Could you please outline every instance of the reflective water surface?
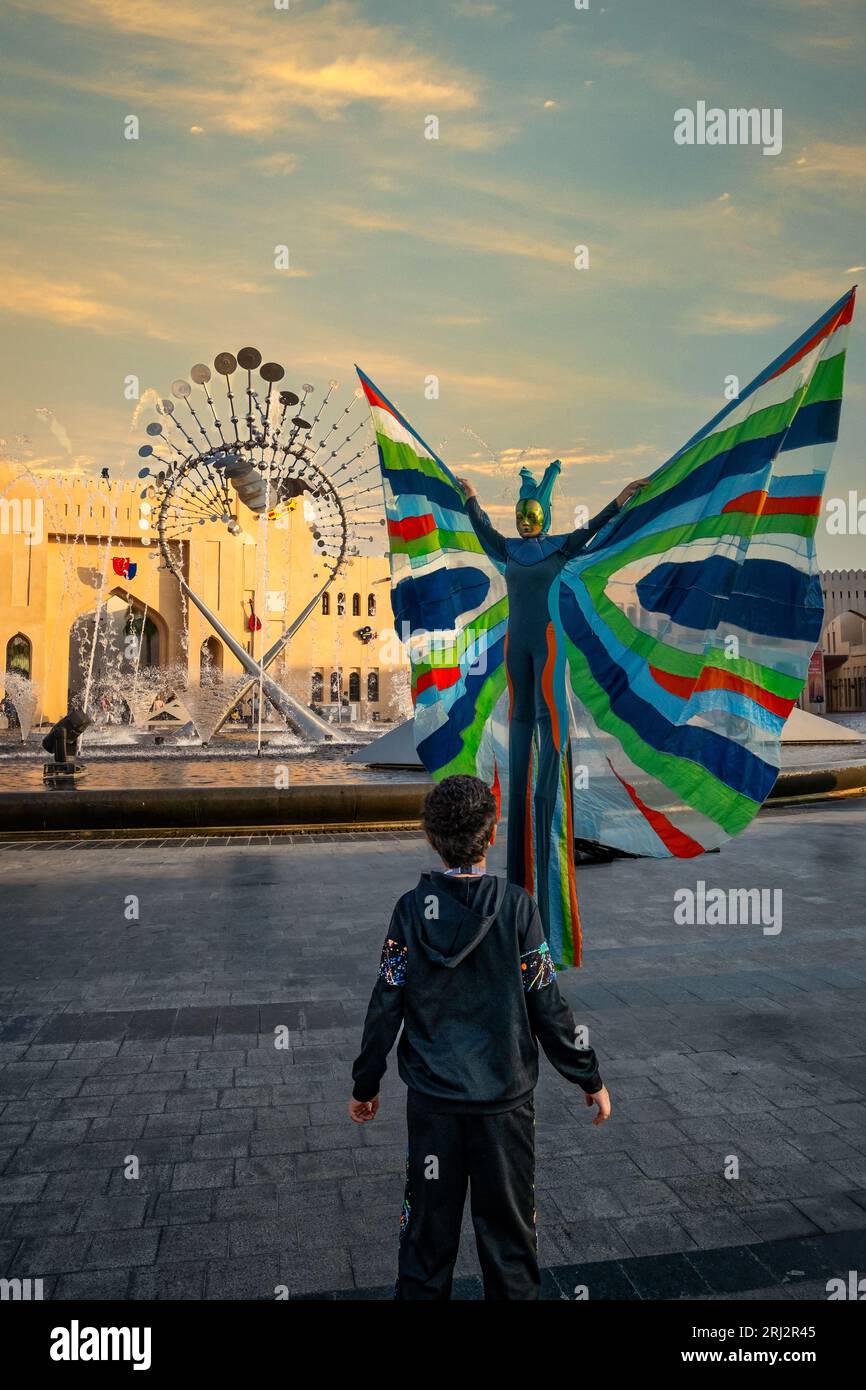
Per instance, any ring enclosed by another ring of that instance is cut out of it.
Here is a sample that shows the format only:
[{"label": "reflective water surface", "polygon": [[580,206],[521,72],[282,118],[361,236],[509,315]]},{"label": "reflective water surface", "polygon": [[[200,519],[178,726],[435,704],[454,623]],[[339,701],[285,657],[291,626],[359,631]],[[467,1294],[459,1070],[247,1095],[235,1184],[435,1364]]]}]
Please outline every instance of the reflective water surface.
[{"label": "reflective water surface", "polygon": [[[213,748],[154,746],[149,738],[143,745],[132,731],[117,730],[118,737],[126,742],[85,746],[80,756],[87,768],[80,784],[100,788],[128,788],[210,786],[274,786],[278,767],[287,768],[288,783],[355,782],[412,782],[428,780],[424,770],[405,768],[377,769],[347,760],[352,748],[307,749],[283,733],[268,734],[261,755],[257,757],[255,736],[243,733],[226,737]],[[787,745],[782,748],[782,769],[866,764],[866,712],[831,717],[834,722],[863,734],[863,741],[845,745]],[[0,791],[41,790],[44,755],[34,732],[25,752],[13,733],[0,733]],[[360,735],[359,742],[368,740],[370,734]]]}]

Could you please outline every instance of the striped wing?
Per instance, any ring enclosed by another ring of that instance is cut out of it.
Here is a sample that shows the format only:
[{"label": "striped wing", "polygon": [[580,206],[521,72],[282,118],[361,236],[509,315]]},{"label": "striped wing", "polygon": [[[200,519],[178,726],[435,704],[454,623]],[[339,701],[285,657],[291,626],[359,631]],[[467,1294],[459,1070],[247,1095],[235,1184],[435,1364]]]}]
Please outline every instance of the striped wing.
[{"label": "striped wing", "polygon": [[416,748],[423,764],[437,780],[456,773],[477,775],[493,786],[507,764],[503,755],[507,744],[504,639],[507,616],[507,597],[502,571],[482,550],[467,515],[462,492],[449,470],[363,372],[357,370],[371,410],[379,453],[389,539],[393,610],[398,637],[409,647]]},{"label": "striped wing", "polygon": [[820,635],[823,611],[814,540],[825,478],[838,431],[847,334],[855,303],[852,289],[653,476],[649,484],[565,570],[561,601],[580,739],[575,760],[587,770],[575,803],[575,834],[635,853],[687,857],[715,847],[748,825],[771,790],[779,770],[781,729],[803,686],[810,658]]}]

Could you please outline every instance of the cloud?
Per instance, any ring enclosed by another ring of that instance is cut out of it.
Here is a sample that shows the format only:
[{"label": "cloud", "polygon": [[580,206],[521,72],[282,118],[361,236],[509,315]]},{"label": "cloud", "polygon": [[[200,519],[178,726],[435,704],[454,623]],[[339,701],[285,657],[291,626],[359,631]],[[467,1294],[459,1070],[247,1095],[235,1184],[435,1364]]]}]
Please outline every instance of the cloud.
[{"label": "cloud", "polygon": [[0,151],[0,202],[20,208],[21,202],[26,199],[30,205],[51,204],[60,199],[70,199],[80,193],[80,187],[74,181],[39,172],[33,165],[4,151]]},{"label": "cloud", "polygon": [[756,333],[775,326],[784,320],[781,314],[771,311],[736,309],[723,307],[711,310],[695,310],[681,322],[680,327],[682,331],[693,333]]},{"label": "cloud", "polygon": [[[464,110],[477,104],[475,96],[457,80],[443,75],[439,78],[430,73],[426,59],[404,53],[393,57],[358,54],[348,59],[340,59],[322,66],[305,66],[295,57],[262,67],[259,75],[268,83],[291,90],[295,96],[322,110],[336,110],[359,101],[398,107],[450,110]],[[280,120],[274,112],[274,125]]]},{"label": "cloud", "polygon": [[862,198],[866,184],[866,143],[843,143],[826,140],[813,142],[807,146],[792,160],[780,167],[779,172],[792,182],[811,187],[832,186],[839,191],[849,190]]},{"label": "cloud", "polygon": [[43,319],[53,323],[93,329],[99,332],[110,332],[124,326],[131,326],[131,320],[124,311],[95,296],[92,290],[76,281],[64,281],[33,273],[8,274],[4,278],[2,307],[5,312],[30,318]]},{"label": "cloud", "polygon": [[[828,10],[827,0],[769,0],[774,7],[799,11],[803,11],[814,14],[819,11],[823,20]],[[834,6],[837,10],[852,9],[858,9],[862,7],[862,0],[834,0]]]},{"label": "cloud", "polygon": [[571,469],[576,469],[592,465],[617,463],[626,460],[662,459],[657,446],[643,442],[630,446],[601,450],[588,448],[583,442],[569,448],[556,450],[535,446],[522,451],[512,448],[505,449],[499,456],[504,466],[518,463],[531,469],[546,467],[551,460],[560,459],[564,473]]},{"label": "cloud", "polygon": [[513,122],[503,120],[495,122],[478,122],[445,120],[440,123],[439,145],[464,151],[479,152],[497,148],[512,139],[517,128]]},{"label": "cloud", "polygon": [[523,448],[509,447],[495,452],[470,429],[464,432],[484,446],[484,453],[475,451],[465,455],[463,461],[456,463],[452,455],[451,463],[476,477],[500,480],[504,477],[514,485],[518,482],[520,468],[527,467],[538,477],[552,460],[559,459],[563,469],[561,482],[563,490],[575,483],[582,487],[586,484],[586,478],[575,476],[580,470],[605,465],[620,465],[617,477],[592,480],[590,487],[609,484],[618,488],[637,473],[654,468],[666,458],[656,445],[644,442],[614,449],[594,450],[581,445],[557,449],[531,445]]},{"label": "cloud", "polygon": [[[39,74],[46,80],[118,99],[161,114],[187,111],[200,126],[247,136],[285,130],[288,120],[302,109],[331,120],[356,105],[437,113],[472,110],[479,102],[479,82],[469,71],[434,60],[392,28],[363,20],[358,6],[339,0],[315,10],[288,13],[264,6],[238,8],[236,0],[212,0],[205,6],[193,0],[78,0],[71,6],[64,0],[43,0],[39,14],[55,26],[68,26],[93,34],[91,75],[49,70]],[[29,12],[31,0],[9,0],[10,5]]]},{"label": "cloud", "polygon": [[478,20],[485,20],[496,19],[502,21],[509,20],[510,16],[497,4],[489,0],[452,0],[452,11],[457,17]]},{"label": "cloud", "polygon": [[36,407],[36,415],[45,422],[54,436],[68,455],[72,453],[71,442],[67,430],[49,407]]},{"label": "cloud", "polygon": [[[438,375],[441,398],[480,399],[496,402],[513,401],[529,389],[534,399],[555,399],[556,388],[546,374],[539,373],[537,379],[523,376],[474,371],[471,363],[463,363],[451,351],[445,363],[428,358],[423,361],[399,354],[382,352],[380,345],[374,345],[368,358],[362,349],[358,350],[359,364],[393,400],[395,404],[411,421],[422,401],[426,378],[430,375]],[[324,348],[322,360],[333,364],[339,354],[336,350]],[[401,401],[397,393],[402,387],[408,394],[406,399]],[[312,364],[316,359],[305,352],[305,359]],[[409,397],[414,395],[416,404]]]},{"label": "cloud", "polygon": [[[679,58],[669,53],[630,50],[611,42],[593,50],[593,58],[611,74],[626,78],[630,87],[640,90],[641,84],[673,98],[678,93],[701,92],[707,90],[707,76],[691,60]],[[680,104],[678,99],[674,104]]]},{"label": "cloud", "polygon": [[250,161],[250,166],[269,176],[286,176],[295,172],[301,163],[297,154],[276,152],[269,155],[259,157]]},{"label": "cloud", "polygon": [[851,286],[846,276],[852,272],[842,272],[820,268],[805,268],[780,273],[752,283],[751,291],[760,300],[773,299],[795,303],[818,302],[825,301],[828,305],[840,297]]},{"label": "cloud", "polygon": [[432,314],[427,321],[443,326],[454,327],[464,327],[479,326],[489,322],[489,316],[478,314],[467,314],[456,313],[452,314]]},{"label": "cloud", "polygon": [[344,204],[332,204],[328,210],[333,220],[340,225],[348,225],[364,231],[403,234],[444,246],[457,246],[486,254],[525,259],[558,266],[566,270],[571,264],[571,241],[565,236],[561,244],[541,237],[536,226],[521,226],[515,221],[509,226],[500,221],[492,222],[422,213],[413,218],[409,213],[400,214]]},{"label": "cloud", "polygon": [[[440,379],[442,387],[461,395],[484,398],[496,401],[513,401],[517,393],[527,389],[526,379],[521,376],[508,376],[491,373],[476,373],[459,371],[444,373]],[[556,398],[556,392],[552,385],[543,381],[537,381],[532,384],[532,393],[535,400],[546,399],[551,400]]]}]

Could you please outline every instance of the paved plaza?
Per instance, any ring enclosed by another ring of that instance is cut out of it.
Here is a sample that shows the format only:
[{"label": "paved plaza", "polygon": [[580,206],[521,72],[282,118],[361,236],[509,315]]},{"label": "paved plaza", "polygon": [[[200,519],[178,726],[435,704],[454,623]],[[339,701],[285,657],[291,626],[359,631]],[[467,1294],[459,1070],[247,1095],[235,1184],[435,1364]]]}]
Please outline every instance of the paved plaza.
[{"label": "paved plaza", "polygon": [[[390,1066],[376,1122],[356,1128],[345,1115],[350,1073],[392,903],[433,861],[420,836],[0,844],[0,1018],[0,1274],[43,1279],[45,1298],[273,1298],[279,1286],[296,1296],[387,1297],[393,1284],[405,1157],[404,1089]],[[699,861],[625,861],[578,871],[585,937],[585,967],[559,977],[579,1022],[586,1023],[613,1100],[614,1119],[594,1129],[581,1096],[542,1061],[538,1116],[537,1208],[545,1297],[707,1298],[826,1297],[826,1280],[866,1269],[866,919],[863,854],[866,800],[765,811],[742,837]],[[676,924],[674,894],[700,880],[709,887],[782,889],[783,926]],[[477,1264],[467,1221],[456,1295],[478,1298]]]}]

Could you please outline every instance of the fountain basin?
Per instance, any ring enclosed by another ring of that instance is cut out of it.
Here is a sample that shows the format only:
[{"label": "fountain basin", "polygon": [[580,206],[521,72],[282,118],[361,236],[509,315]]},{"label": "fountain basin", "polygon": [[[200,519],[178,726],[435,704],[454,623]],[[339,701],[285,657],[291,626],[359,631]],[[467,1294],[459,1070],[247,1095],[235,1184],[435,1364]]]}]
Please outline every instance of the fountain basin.
[{"label": "fountain basin", "polygon": [[189,832],[231,834],[262,828],[286,830],[388,827],[418,823],[421,804],[428,788],[427,782],[397,783],[300,783],[281,789],[259,786],[201,787],[92,788],[84,786],[45,792],[7,792],[0,794],[0,837],[51,832],[93,832],[108,833],[149,832],[184,829]]},{"label": "fountain basin", "polygon": [[[419,825],[421,805],[431,782],[423,775],[410,780],[300,782],[280,789],[265,785],[198,786],[150,786],[135,788],[99,788],[85,784],[62,789],[0,792],[0,839],[52,835],[110,835],[191,833],[227,835],[248,834],[255,830],[320,832],[383,829]],[[795,801],[866,794],[866,762],[784,769],[779,776],[767,804],[768,808]]]}]

